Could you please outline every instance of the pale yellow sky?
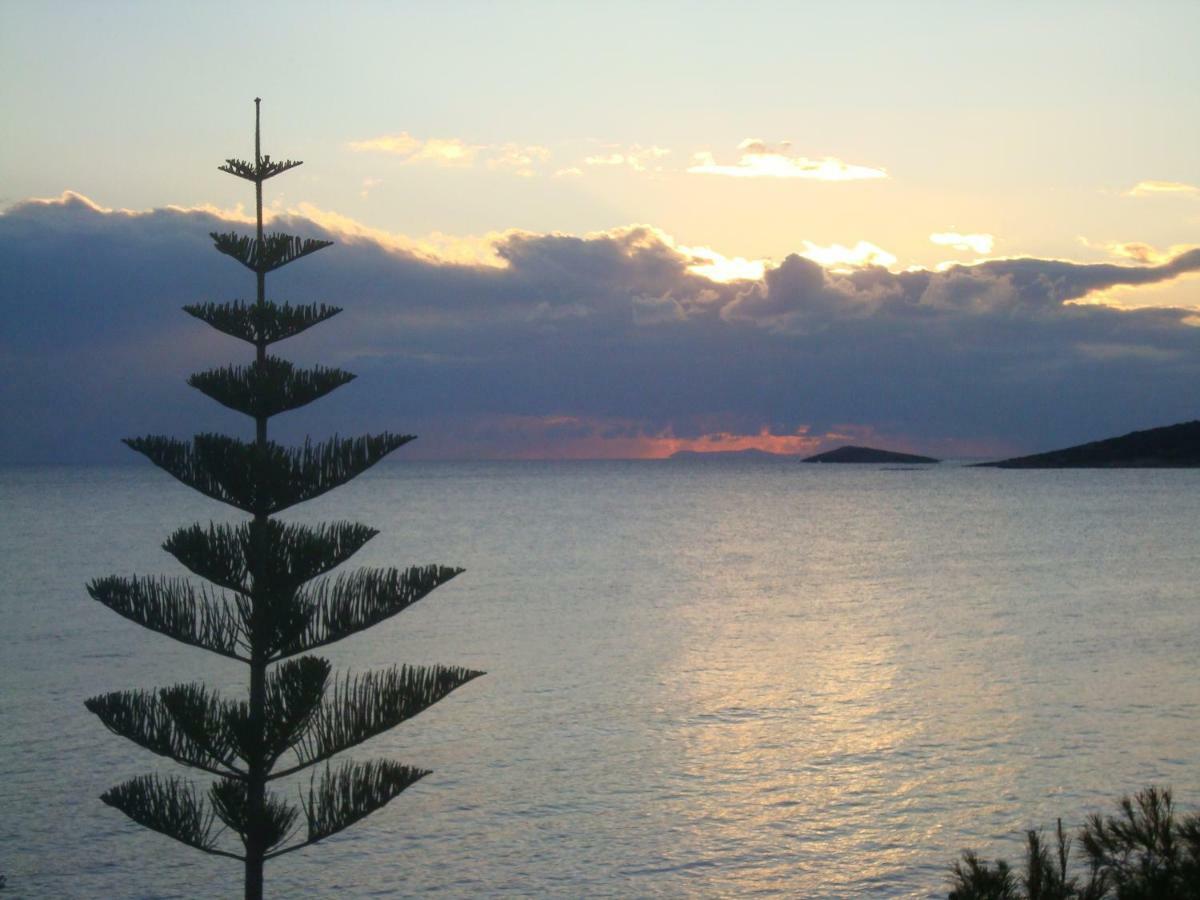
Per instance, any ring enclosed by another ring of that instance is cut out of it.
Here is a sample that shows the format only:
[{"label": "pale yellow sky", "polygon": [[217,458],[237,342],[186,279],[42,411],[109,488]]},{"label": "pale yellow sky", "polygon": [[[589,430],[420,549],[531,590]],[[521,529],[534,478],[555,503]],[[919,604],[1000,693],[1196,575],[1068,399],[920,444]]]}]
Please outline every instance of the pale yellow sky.
[{"label": "pale yellow sky", "polygon": [[[338,8],[303,3],[254,7],[234,31],[220,9],[139,3],[61,3],[9,6],[0,46],[14,75],[0,86],[0,105],[11,132],[0,152],[6,182],[2,205],[73,189],[107,206],[143,209],[167,205],[231,207],[245,199],[214,167],[225,155],[250,153],[250,97],[264,96],[266,151],[308,160],[273,196],[280,209],[311,205],[408,240],[438,235],[471,239],[511,229],[582,234],[641,222],[727,257],[778,260],[807,248],[875,246],[894,269],[1017,254],[1091,261],[1120,259],[1105,248],[1134,242],[1162,249],[1200,242],[1200,116],[1197,110],[1199,6],[1186,2],[1033,4],[863,3],[844,8],[792,3],[710,4],[464,4],[451,9],[360,3]],[[987,254],[934,244],[930,234],[990,235]],[[1195,287],[1184,280],[1155,288],[1156,302],[1186,303]],[[1133,193],[1145,181],[1176,188]]]}]

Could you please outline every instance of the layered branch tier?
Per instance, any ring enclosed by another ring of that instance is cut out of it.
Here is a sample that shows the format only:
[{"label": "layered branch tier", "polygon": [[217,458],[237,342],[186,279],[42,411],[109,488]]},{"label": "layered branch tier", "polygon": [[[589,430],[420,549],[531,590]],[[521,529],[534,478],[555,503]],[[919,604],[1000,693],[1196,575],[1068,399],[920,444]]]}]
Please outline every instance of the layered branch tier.
[{"label": "layered branch tier", "polygon": [[334,770],[327,766],[318,782],[315,776],[303,801],[308,828],[308,838],[304,845],[312,844],[344,829],[384,806],[407,788],[429,774],[428,770],[417,769],[386,760],[375,760],[364,763],[346,763]]},{"label": "layered branch tier", "polygon": [[294,606],[302,612],[302,628],[289,636],[277,631],[282,642],[271,653],[280,659],[335,642],[385,620],[414,604],[433,590],[461,573],[463,569],[434,565],[401,569],[396,568],[378,569],[362,569],[303,587],[297,591]]},{"label": "layered branch tier", "polygon": [[286,661],[272,670],[267,678],[266,703],[266,726],[264,734],[265,758],[269,769],[284,752],[297,746],[309,732],[321,707],[330,671],[329,662],[321,658],[306,656]]},{"label": "layered branch tier", "polygon": [[213,829],[214,815],[194,785],[179,777],[163,778],[153,774],[136,777],[112,788],[101,795],[102,802],[121,811],[138,824],[173,838],[185,844],[215,854]]},{"label": "layered branch tier", "polygon": [[260,445],[217,434],[199,434],[190,442],[160,436],[126,439],[125,443],[185,484],[210,497],[256,515],[269,515],[318,496],[349,481],[410,440],[414,436],[385,433],[351,439],[335,437],[324,443],[314,444],[307,440],[301,448],[286,448],[271,442]]},{"label": "layered branch tier", "polygon": [[257,273],[264,274],[331,245],[333,241],[303,238],[279,232],[265,234],[261,242],[256,238],[240,235],[234,232],[223,233],[211,232],[210,236],[219,252],[230,256]]},{"label": "layered branch tier", "polygon": [[[210,789],[210,800],[217,817],[239,836],[247,844],[254,821],[248,787],[244,781],[226,779],[214,783]],[[273,848],[290,836],[300,811],[298,807],[283,800],[275,795],[267,793],[263,798],[259,821],[261,830],[259,837],[262,846],[267,849]]]},{"label": "layered branch tier", "polygon": [[291,362],[268,356],[261,363],[256,361],[244,366],[227,366],[190,375],[188,384],[225,406],[253,417],[268,417],[299,408],[322,397],[355,378],[353,374],[337,369],[318,366],[311,369],[298,369]]},{"label": "layered branch tier", "polygon": [[285,662],[271,671],[266,682],[263,731],[257,732],[247,702],[224,700],[202,684],[187,684],[151,691],[118,691],[90,698],[85,705],[112,731],[156,753],[192,767],[235,779],[248,779],[249,760],[259,757],[269,769],[280,755],[304,742],[322,706],[331,665],[320,657],[303,657]]},{"label": "layered branch tier", "polygon": [[194,573],[224,587],[249,595],[257,585],[266,592],[274,594],[292,592],[302,584],[335,568],[347,560],[379,532],[375,529],[352,522],[337,522],[314,526],[268,520],[263,523],[251,521],[236,525],[210,523],[207,527],[196,524],[177,530],[164,543],[163,548]]},{"label": "layered branch tier", "polygon": [[91,597],[125,618],[186,644],[202,648],[226,657],[247,661],[251,650],[249,633],[245,626],[245,616],[236,603],[229,603],[220,592],[213,592],[202,586],[198,588],[183,578],[122,577],[116,575],[92,580],[86,587]]},{"label": "layered branch tier", "polygon": [[[252,640],[256,616],[267,624],[260,631],[258,654],[275,662],[337,641],[395,616],[464,570],[436,565],[405,568],[363,569],[304,586],[304,562],[273,577],[271,590],[251,591],[236,579],[243,566],[239,561],[222,572],[206,571],[228,581],[222,585],[236,592],[230,596],[180,578],[108,576],[89,583],[88,590],[94,599],[130,620],[175,639],[233,659],[249,662],[254,650]],[[245,529],[225,527],[226,533]],[[276,522],[266,527],[279,528]]]},{"label": "layered branch tier", "polygon": [[85,704],[111,731],[155,753],[192,767],[220,775],[244,777],[246,771],[235,763],[239,753],[221,701],[202,685],[190,684],[151,691],[129,691],[115,692],[90,698]]},{"label": "layered branch tier", "polygon": [[301,161],[286,160],[278,161],[272,161],[269,156],[263,156],[257,164],[244,160],[231,158],[226,160],[225,164],[218,167],[219,170],[256,183],[260,183],[276,175],[301,165]]},{"label": "layered branch tier", "polygon": [[403,666],[352,676],[347,674],[327,695],[295,747],[298,763],[296,767],[273,774],[272,778],[283,777],[331,757],[405,722],[439,701],[456,689],[484,673],[459,667],[417,667]]},{"label": "layered branch tier", "polygon": [[184,311],[226,334],[251,343],[268,345],[294,336],[332,317],[342,311],[340,307],[318,304],[295,306],[266,301],[260,305],[236,300],[219,304],[210,302],[183,306]]}]

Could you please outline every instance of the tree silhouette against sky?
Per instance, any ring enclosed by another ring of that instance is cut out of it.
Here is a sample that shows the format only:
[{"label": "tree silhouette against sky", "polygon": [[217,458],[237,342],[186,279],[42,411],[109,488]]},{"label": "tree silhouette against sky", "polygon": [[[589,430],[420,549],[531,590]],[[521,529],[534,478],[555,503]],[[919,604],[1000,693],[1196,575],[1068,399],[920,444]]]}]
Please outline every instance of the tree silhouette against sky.
[{"label": "tree silhouette against sky", "polygon": [[[138,823],[205,852],[245,861],[245,898],[262,898],[264,862],[316,843],[379,809],[429,772],[387,760],[330,764],[331,757],[405,721],[482,673],[457,667],[400,667],[332,678],[330,662],[307,652],[383,622],[462,571],[441,565],[358,570],[312,582],[342,564],[379,532],[364,525],[343,521],[313,526],[279,522],[275,514],[346,483],[413,437],[386,433],[285,448],[267,440],[268,419],[313,402],[355,377],[332,367],[299,368],[266,352],[269,347],[341,312],[328,304],[292,305],[266,300],[266,274],[332,243],[263,231],[263,182],[301,164],[261,155],[259,103],[256,97],[254,161],[230,159],[219,169],[255,184],[257,227],[255,237],[212,233],[216,248],[256,274],[257,300],[189,305],[184,310],[220,331],[255,346],[254,362],[194,373],[188,383],[216,401],[255,420],[253,443],[218,434],[198,434],[189,442],[158,436],[127,439],[126,443],[183,483],[250,516],[238,524],[189,525],[174,532],[162,546],[189,570],[212,584],[199,586],[185,578],[109,576],[88,583],[91,597],[123,616],[186,644],[243,662],[249,669],[248,697],[226,700],[201,683],[109,693],[89,699],[85,705],[112,731],[183,765],[216,777],[206,788],[180,776],[142,775],[110,789],[100,798]],[[302,774],[299,804],[267,788],[273,781]],[[221,841],[219,823],[238,835],[243,846]]]}]

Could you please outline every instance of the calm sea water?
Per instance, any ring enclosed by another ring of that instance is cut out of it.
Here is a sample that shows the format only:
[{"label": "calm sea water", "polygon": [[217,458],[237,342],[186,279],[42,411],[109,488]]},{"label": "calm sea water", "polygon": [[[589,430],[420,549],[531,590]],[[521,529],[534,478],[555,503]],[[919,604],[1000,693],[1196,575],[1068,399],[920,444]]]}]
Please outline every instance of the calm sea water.
[{"label": "calm sea water", "polygon": [[[444,661],[490,672],[405,725],[359,748],[358,757],[384,756],[435,770],[383,811],[325,843],[267,865],[272,897],[521,897],[946,896],[946,870],[963,847],[1015,856],[1022,828],[1072,822],[1149,782],[1171,784],[1186,806],[1200,800],[1200,557],[1200,471],[1012,472],[946,467],[915,470],[702,460],[684,462],[387,464],[293,513],[298,519],[353,518],[384,530],[354,562],[371,565],[439,562],[469,570],[397,618],[328,649],[338,668]],[[150,467],[0,469],[0,866],[13,897],[228,897],[240,892],[240,869],[135,827],[96,797],[121,779],[170,765],[107,732],[81,705],[92,693],[202,679],[232,692],[243,689],[241,668],[128,623],[87,598],[84,581],[108,573],[182,573],[158,545],[179,524],[234,517]]]}]

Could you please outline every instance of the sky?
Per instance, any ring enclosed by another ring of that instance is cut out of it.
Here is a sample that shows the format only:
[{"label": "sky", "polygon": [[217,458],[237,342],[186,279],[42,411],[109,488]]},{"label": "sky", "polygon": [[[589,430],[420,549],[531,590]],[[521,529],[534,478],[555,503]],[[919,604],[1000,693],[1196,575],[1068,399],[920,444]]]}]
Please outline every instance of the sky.
[{"label": "sky", "polygon": [[252,296],[253,276],[213,250],[207,233],[252,228],[253,189],[215,167],[253,154],[253,97],[263,97],[263,152],[305,164],[265,183],[268,227],[336,242],[268,278],[273,299],[345,306],[335,320],[272,349],[299,363],[343,366],[360,377],[325,400],[272,421],[280,440],[385,429],[420,435],[403,453],[414,458],[664,457],[678,450],[756,449],[806,454],[850,442],[956,457],[1032,452],[1194,418],[1200,360],[1200,55],[1200,3],[901,3],[76,3],[0,0],[0,106],[6,133],[0,144],[0,462],[116,462],[130,455],[118,438],[139,433],[247,432],[246,422],[186,386],[189,372],[246,360],[247,348],[179,312],[181,304]]}]

